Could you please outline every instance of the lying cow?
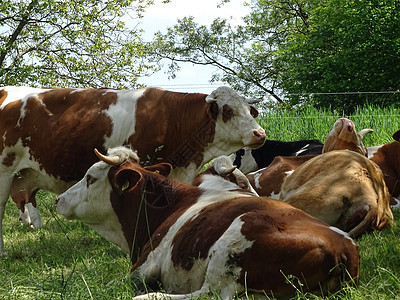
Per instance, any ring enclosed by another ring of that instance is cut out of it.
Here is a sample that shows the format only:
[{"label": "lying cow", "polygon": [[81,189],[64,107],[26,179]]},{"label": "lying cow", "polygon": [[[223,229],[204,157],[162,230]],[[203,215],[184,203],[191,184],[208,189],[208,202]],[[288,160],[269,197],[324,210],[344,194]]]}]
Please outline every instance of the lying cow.
[{"label": "lying cow", "polygon": [[227,190],[231,190],[236,191],[239,187],[242,191],[246,191],[258,196],[256,192],[253,188],[246,176],[238,169],[232,163],[231,159],[227,156],[220,156],[212,161],[209,168],[197,175],[193,181],[193,185],[197,186],[204,189],[219,189],[223,188]]},{"label": "lying cow", "polygon": [[[303,156],[279,156],[275,157],[271,164],[265,168],[259,170],[246,175],[253,187],[260,196],[264,196],[271,197],[278,200],[281,187],[288,174],[291,174],[292,171],[308,160],[316,156],[317,155],[305,155]],[[371,129],[364,129],[357,133],[354,124],[351,120],[344,118],[339,118],[334,124],[333,128],[328,134],[322,151],[324,152],[335,150],[346,149],[354,151],[364,155],[367,153],[366,149],[362,142],[363,137],[368,133],[374,131]]]},{"label": "lying cow", "polygon": [[356,282],[359,276],[359,256],[358,247],[345,233],[320,221],[285,203],[267,198],[255,197],[248,193],[228,191],[219,189],[202,189],[165,178],[171,170],[171,165],[165,163],[144,167],[139,166],[136,154],[127,149],[119,148],[109,151],[109,157],[99,156],[103,160],[90,167],[83,179],[60,196],[56,203],[56,210],[68,219],[77,219],[87,224],[109,240],[130,254],[134,272],[147,283],[158,280],[170,294],[157,293],[140,296],[134,299],[149,299],[154,296],[170,297],[174,299],[192,299],[212,289],[219,291],[222,299],[229,299],[246,291],[261,296],[266,294],[281,298],[293,296],[296,289],[287,281],[287,277],[293,275],[302,285],[302,290],[325,294],[329,291],[337,291],[345,281]]},{"label": "lying cow", "polygon": [[[254,119],[257,115],[257,110],[251,106],[249,101],[238,95],[229,87],[220,87],[209,95],[192,93],[177,93],[154,88],[148,88],[134,91],[103,89],[39,89],[24,87],[2,87],[0,91],[0,189],[0,256],[5,256],[2,234],[2,221],[8,196],[12,194],[19,208],[23,209],[25,204],[34,198],[34,193],[41,188],[60,194],[84,175],[88,167],[96,161],[96,156],[92,153],[93,148],[105,149],[121,145],[132,145],[149,164],[153,160],[169,162],[174,168],[171,177],[187,182],[191,182],[203,165],[215,157],[233,152],[245,146],[252,148],[261,146],[265,139],[265,132]],[[21,191],[20,197],[15,196]]]},{"label": "lying cow", "polygon": [[393,219],[392,211],[389,206],[392,197],[389,193],[384,181],[382,172],[377,165],[364,156],[352,151],[344,150],[337,150],[328,152],[310,159],[295,170],[287,177],[282,186],[280,196],[281,200],[298,208],[319,219],[348,233],[352,237],[356,237],[367,231],[375,229],[382,230],[392,225]]},{"label": "lying cow", "polygon": [[359,132],[354,132],[355,127],[352,121],[345,118],[340,118],[334,125],[333,129],[327,137],[325,144],[318,140],[303,140],[290,142],[286,142],[270,140],[266,140],[262,147],[255,149],[244,148],[231,155],[232,162],[245,174],[259,170],[270,165],[275,157],[280,156],[294,156],[315,155],[334,150],[348,149],[356,151],[360,151],[364,154],[366,153],[366,149],[362,143],[363,137],[368,133],[374,131],[371,129],[364,129]]},{"label": "lying cow", "polygon": [[347,149],[361,154],[367,156],[368,154],[367,149],[364,145],[362,141],[365,135],[369,133],[373,132],[373,129],[363,129],[357,133],[355,127],[354,123],[350,120],[346,118],[340,118],[335,122],[332,130],[328,134],[325,140],[324,146],[322,152],[323,153],[330,151]]},{"label": "lying cow", "polygon": [[400,130],[393,134],[395,141],[390,143],[378,146],[368,148],[368,157],[380,167],[382,171],[384,176],[385,182],[392,196],[398,198],[400,197],[400,140],[399,138],[400,134]]},{"label": "lying cow", "polygon": [[303,163],[315,157],[317,155],[305,155],[303,156],[279,156],[275,157],[271,164],[267,167],[254,172],[249,173],[246,176],[256,192],[261,196],[265,196],[274,199],[279,199],[282,185],[286,178],[290,174]]},{"label": "lying cow", "polygon": [[241,171],[245,174],[255,171],[268,166],[276,156],[301,156],[306,155],[321,154],[324,145],[321,141],[313,139],[315,140],[302,140],[289,142],[272,140],[266,140],[263,146],[256,149],[244,148],[239,150],[230,156],[233,163]]}]

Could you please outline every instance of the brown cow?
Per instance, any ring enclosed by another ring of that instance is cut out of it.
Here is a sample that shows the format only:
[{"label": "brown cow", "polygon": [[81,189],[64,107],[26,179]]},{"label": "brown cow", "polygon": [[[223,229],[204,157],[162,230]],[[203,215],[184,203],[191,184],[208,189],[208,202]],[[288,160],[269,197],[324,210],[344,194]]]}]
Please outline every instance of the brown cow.
[{"label": "brown cow", "polygon": [[367,157],[367,148],[363,145],[362,140],[365,135],[373,131],[373,129],[364,129],[357,133],[355,130],[355,124],[350,120],[345,118],[341,118],[335,122],[332,130],[328,134],[326,138],[322,152],[323,153],[334,150],[343,150],[345,149],[357,152]]},{"label": "brown cow", "polygon": [[0,190],[0,256],[5,256],[2,233],[2,221],[8,196],[11,192],[14,196],[21,190],[22,194],[15,198],[22,209],[38,188],[45,188],[54,193],[61,193],[83,176],[89,166],[97,160],[92,151],[95,147],[102,149],[123,145],[132,145],[149,164],[153,160],[170,162],[174,167],[171,177],[190,183],[203,165],[215,157],[233,152],[245,146],[258,147],[262,145],[265,139],[265,132],[254,119],[257,114],[256,109],[245,99],[227,87],[220,87],[209,95],[193,93],[177,93],[155,88],[135,90],[89,89],[39,89],[24,87],[1,87],[0,92]]},{"label": "brown cow", "polygon": [[[128,149],[119,148],[109,150],[109,157],[99,156],[104,160],[90,167],[83,179],[60,196],[56,203],[57,211],[68,219],[76,219],[86,223],[112,242],[131,254],[132,269],[141,282],[159,281],[164,289],[173,294],[156,293],[139,296],[134,299],[153,299],[157,297],[176,299],[192,299],[211,290],[219,291],[222,299],[230,299],[245,292],[259,296],[272,295],[279,298],[295,296],[295,287],[286,280],[294,275],[296,288],[301,281],[302,290],[324,294],[338,290],[345,281],[356,282],[359,276],[359,249],[348,235],[336,228],[332,227],[283,202],[267,198],[256,197],[248,193],[228,191],[221,189],[207,190],[177,182],[164,177],[171,171],[171,165],[164,163],[143,168],[137,162],[137,156]],[[129,162],[119,158],[123,155],[132,157]]]},{"label": "brown cow", "polygon": [[317,155],[306,155],[302,156],[276,156],[268,167],[259,170],[255,172],[250,173],[246,175],[250,183],[259,195],[269,197],[275,199],[279,199],[280,195],[281,187],[287,176],[291,174],[298,167],[305,162],[316,156]]},{"label": "brown cow", "polygon": [[[264,168],[246,175],[253,187],[260,196],[264,196],[271,197],[275,199],[279,199],[279,195],[282,184],[288,175],[299,166],[317,155],[306,155],[302,156],[276,156],[270,165]],[[366,149],[362,142],[363,137],[368,133],[374,131],[371,129],[364,129],[357,133],[353,122],[345,118],[339,118],[334,124],[333,128],[327,135],[322,152],[324,153],[328,151],[343,149],[347,149],[366,155]]]},{"label": "brown cow", "polygon": [[392,197],[389,193],[384,181],[382,172],[377,165],[364,156],[353,151],[343,150],[335,150],[317,156],[309,160],[297,168],[291,175],[287,177],[282,186],[280,196],[281,200],[303,210],[313,216],[348,233],[352,237],[356,237],[367,231],[375,229],[381,230],[391,226],[393,219],[392,211],[389,206]]},{"label": "brown cow", "polygon": [[[393,134],[395,141],[390,143],[378,146],[368,148],[368,157],[380,167],[382,171],[384,176],[385,182],[392,196],[398,198],[400,197],[400,143],[399,139],[400,135],[400,130]],[[392,204],[394,205],[397,203],[393,202]]]}]

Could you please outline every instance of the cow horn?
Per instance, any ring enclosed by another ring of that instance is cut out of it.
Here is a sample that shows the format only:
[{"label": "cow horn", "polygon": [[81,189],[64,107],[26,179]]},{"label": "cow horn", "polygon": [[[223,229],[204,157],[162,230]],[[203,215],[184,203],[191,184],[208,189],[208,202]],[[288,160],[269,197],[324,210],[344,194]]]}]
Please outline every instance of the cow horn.
[{"label": "cow horn", "polygon": [[97,157],[104,162],[110,165],[119,165],[121,162],[119,157],[117,156],[109,157],[102,154],[95,148],[94,151]]},{"label": "cow horn", "polygon": [[263,99],[247,99],[247,102],[250,104],[254,104],[258,103]]},{"label": "cow horn", "polygon": [[213,103],[214,103],[218,100],[214,98],[213,94],[209,94],[211,95],[208,95],[205,99],[206,102],[210,104]]},{"label": "cow horn", "polygon": [[218,174],[224,176],[226,176],[232,173],[236,168],[236,166],[234,166],[229,168],[227,167],[222,167],[218,168]]},{"label": "cow horn", "polygon": [[357,133],[359,134],[361,138],[364,138],[365,135],[369,133],[374,132],[374,130],[372,129],[363,129]]}]

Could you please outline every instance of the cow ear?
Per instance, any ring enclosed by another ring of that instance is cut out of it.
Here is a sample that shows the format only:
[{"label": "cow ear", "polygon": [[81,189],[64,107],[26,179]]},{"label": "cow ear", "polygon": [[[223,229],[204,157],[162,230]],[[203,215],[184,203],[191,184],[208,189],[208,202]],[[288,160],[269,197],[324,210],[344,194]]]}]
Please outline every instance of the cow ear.
[{"label": "cow ear", "polygon": [[117,188],[121,193],[125,191],[128,191],[135,187],[142,177],[142,176],[139,172],[129,169],[124,169],[116,174],[115,177],[115,184]]},{"label": "cow ear", "polygon": [[209,116],[216,121],[217,120],[218,112],[218,104],[215,102],[214,102],[209,105],[208,111],[207,111]]},{"label": "cow ear", "polygon": [[167,163],[160,163],[158,164],[144,167],[146,170],[157,173],[165,177],[168,177],[171,172],[172,172],[173,168],[171,164]]}]

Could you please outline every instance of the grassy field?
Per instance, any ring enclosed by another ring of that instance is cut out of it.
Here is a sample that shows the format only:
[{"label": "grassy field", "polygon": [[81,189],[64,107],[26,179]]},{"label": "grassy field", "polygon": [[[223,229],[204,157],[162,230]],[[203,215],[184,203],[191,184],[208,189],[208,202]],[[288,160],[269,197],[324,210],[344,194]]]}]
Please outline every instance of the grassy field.
[{"label": "grassy field", "polygon": [[[136,293],[131,287],[129,277],[130,265],[128,257],[121,251],[80,222],[65,220],[54,211],[55,196],[49,193],[40,191],[37,196],[42,217],[45,224],[43,228],[35,230],[23,226],[18,219],[18,212],[14,203],[10,199],[7,207],[4,222],[5,247],[9,257],[0,260],[0,299],[131,299]],[[394,211],[395,220],[393,228],[380,232],[373,232],[364,235],[356,241],[360,248],[362,259],[360,284],[356,288],[348,287],[338,294],[329,296],[330,299],[400,299],[400,236],[399,211]],[[308,109],[302,112],[295,113],[287,111],[266,114],[260,120],[260,124],[265,128],[269,139],[290,140],[317,138],[323,140],[335,121],[340,115]],[[400,128],[400,111],[395,109],[385,110],[369,108],[358,112],[353,116],[347,116],[355,122],[357,129],[371,128],[376,131],[365,138],[366,147],[392,141],[391,135]],[[314,296],[300,293],[297,299],[322,299]],[[205,296],[201,299],[209,299]]]}]

